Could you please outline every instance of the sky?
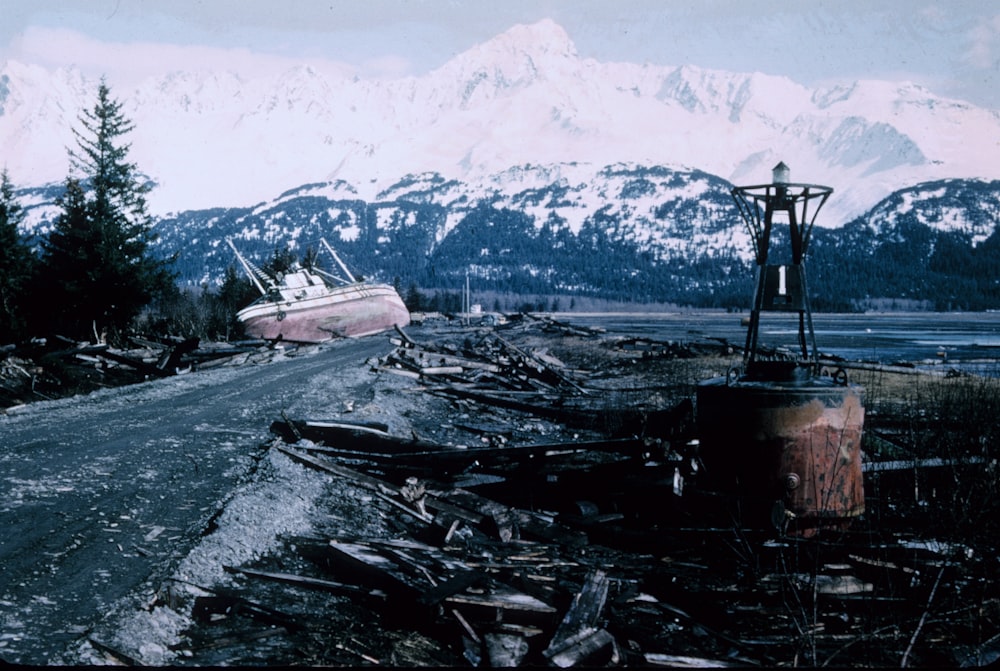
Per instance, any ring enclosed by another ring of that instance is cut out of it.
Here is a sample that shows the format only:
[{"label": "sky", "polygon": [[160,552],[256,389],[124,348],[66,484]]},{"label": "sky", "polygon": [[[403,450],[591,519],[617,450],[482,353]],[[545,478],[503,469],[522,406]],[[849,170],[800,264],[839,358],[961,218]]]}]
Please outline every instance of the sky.
[{"label": "sky", "polygon": [[942,95],[1000,111],[1000,2],[994,0],[179,0],[0,0],[0,61],[10,59],[52,68],[74,66],[93,76],[106,76],[114,86],[130,86],[145,77],[180,69],[227,69],[248,73],[275,73],[303,63],[369,78],[418,76],[443,65],[448,59],[516,25],[552,19],[566,30],[581,57],[669,66],[694,65],[705,68],[786,76],[810,88],[865,79],[911,81]]}]

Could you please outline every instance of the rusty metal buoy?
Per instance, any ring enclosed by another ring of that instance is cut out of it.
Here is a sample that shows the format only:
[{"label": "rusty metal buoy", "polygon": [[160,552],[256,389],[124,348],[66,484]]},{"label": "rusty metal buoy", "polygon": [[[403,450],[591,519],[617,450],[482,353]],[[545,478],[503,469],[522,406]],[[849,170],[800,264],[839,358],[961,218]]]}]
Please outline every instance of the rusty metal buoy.
[{"label": "rusty metal buoy", "polygon": [[[732,188],[732,193],[753,239],[758,269],[757,282],[750,315],[742,368],[734,368],[726,376],[703,381],[697,388],[697,426],[700,455],[708,488],[736,496],[749,524],[769,524],[806,537],[827,526],[843,526],[865,511],[861,461],[861,441],[864,419],[863,388],[849,382],[843,370],[824,375],[820,367],[808,298],[804,258],[816,215],[833,190],[826,186],[791,183],[784,162],[775,166],[772,184]],[[798,353],[783,354],[763,348],[759,342],[762,314],[779,313],[798,316]],[[777,214],[788,222],[787,243],[790,260],[781,265],[769,263],[770,241]]]}]

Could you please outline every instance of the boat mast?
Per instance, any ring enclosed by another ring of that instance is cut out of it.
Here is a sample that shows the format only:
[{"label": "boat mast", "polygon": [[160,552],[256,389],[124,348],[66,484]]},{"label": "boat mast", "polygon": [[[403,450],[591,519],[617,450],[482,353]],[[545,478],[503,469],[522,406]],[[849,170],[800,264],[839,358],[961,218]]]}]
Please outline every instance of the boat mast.
[{"label": "boat mast", "polygon": [[352,283],[358,282],[357,281],[334,250],[324,238],[321,238],[321,242],[337,263],[348,279]]},{"label": "boat mast", "polygon": [[252,282],[262,295],[266,295],[267,291],[261,282],[258,274],[263,275],[263,271],[260,270],[242,256],[229,237],[225,240],[235,254],[242,267]]}]

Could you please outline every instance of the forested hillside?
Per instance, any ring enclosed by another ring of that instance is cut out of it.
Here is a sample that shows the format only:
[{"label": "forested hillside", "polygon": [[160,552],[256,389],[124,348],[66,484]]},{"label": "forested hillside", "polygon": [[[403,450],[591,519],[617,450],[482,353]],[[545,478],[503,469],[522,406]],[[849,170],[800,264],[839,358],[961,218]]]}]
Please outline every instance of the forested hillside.
[{"label": "forested hillside", "polygon": [[[526,167],[537,178],[514,194],[478,189],[433,174],[409,176],[368,203],[340,183],[308,184],[252,208],[223,208],[189,211],[157,220],[155,252],[164,259],[176,255],[174,267],[183,286],[216,286],[236,260],[224,242],[230,236],[245,255],[263,264],[279,250],[302,256],[326,237],[356,274],[396,284],[402,291],[430,296],[459,292],[467,280],[479,295],[508,297],[500,307],[519,304],[519,296],[549,297],[567,308],[573,298],[640,304],[649,303],[736,309],[748,306],[754,275],[750,238],[729,193],[731,184],[708,173],[639,166],[613,166],[575,183],[562,176],[545,183],[542,169]],[[895,192],[863,216],[834,228],[819,215],[806,258],[812,305],[819,310],[909,309],[970,310],[1000,309],[1000,240],[996,225],[1000,210],[1000,181],[942,180]],[[783,239],[777,226],[770,261],[781,263]],[[32,191],[33,202],[55,193]],[[38,232],[47,228],[43,217],[36,217]]]}]

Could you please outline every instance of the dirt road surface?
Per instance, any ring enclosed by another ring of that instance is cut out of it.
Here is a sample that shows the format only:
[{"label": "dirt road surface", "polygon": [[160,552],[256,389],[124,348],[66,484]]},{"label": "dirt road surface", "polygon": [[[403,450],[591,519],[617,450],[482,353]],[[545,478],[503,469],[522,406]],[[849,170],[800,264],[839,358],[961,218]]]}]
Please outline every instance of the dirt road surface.
[{"label": "dirt road surface", "polygon": [[[352,400],[363,397],[372,377],[363,362],[392,348],[384,335],[292,351],[269,362],[216,369],[60,400],[26,405],[0,418],[0,660],[17,664],[88,663],[81,655],[81,642],[110,627],[121,633],[121,613],[152,601],[163,579],[181,570],[192,573],[191,552],[213,527],[239,487],[259,478],[269,424],[284,410],[294,414],[314,414],[343,396]],[[270,473],[274,513],[301,514],[281,501],[281,473]],[[244,535],[239,544],[251,555],[268,541]],[[157,647],[137,656],[147,662],[170,662]]]}]

